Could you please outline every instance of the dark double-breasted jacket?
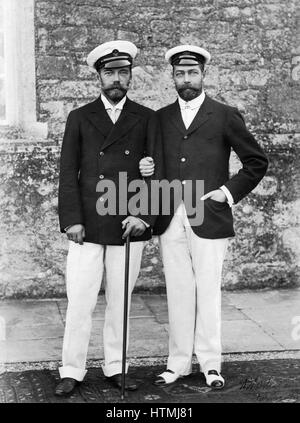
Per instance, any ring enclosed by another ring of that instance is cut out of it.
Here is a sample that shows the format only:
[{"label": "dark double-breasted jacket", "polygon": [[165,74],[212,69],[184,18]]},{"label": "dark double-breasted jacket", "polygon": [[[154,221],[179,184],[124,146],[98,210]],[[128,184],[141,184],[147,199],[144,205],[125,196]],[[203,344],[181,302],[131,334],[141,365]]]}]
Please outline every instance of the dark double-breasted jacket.
[{"label": "dark double-breasted jacket", "polygon": [[[104,107],[103,103],[100,98],[71,112],[68,117],[63,140],[60,163],[59,190],[59,212],[60,228],[62,232],[70,225],[81,224],[85,226],[85,241],[99,244],[120,245],[124,243],[122,237],[123,231],[121,223],[129,213],[119,214],[119,178],[120,172],[126,175],[128,185],[131,181],[142,178],[139,171],[139,161],[146,155],[152,155],[158,163],[157,154],[161,156],[159,143],[160,139],[157,115],[152,110],[136,103],[127,98],[118,120],[113,124]],[[116,213],[109,213],[105,215],[99,215],[96,206],[97,202],[105,192],[98,189],[97,184],[101,181],[109,180],[113,182],[116,188]],[[132,241],[139,241],[151,238],[151,227],[154,223],[156,216],[152,216],[149,209],[148,213],[137,215],[150,225],[141,237],[132,238]],[[127,192],[128,200],[133,196],[133,192]],[[156,173],[153,178],[157,177]]]}]

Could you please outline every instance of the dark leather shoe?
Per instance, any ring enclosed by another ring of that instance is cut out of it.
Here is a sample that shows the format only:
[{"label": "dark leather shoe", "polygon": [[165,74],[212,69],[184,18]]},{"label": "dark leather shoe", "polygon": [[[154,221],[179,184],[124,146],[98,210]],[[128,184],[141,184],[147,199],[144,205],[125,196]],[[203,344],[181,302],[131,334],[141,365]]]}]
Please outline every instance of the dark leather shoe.
[{"label": "dark leather shoe", "polygon": [[72,394],[74,392],[75,388],[80,382],[72,378],[63,378],[57,386],[56,385],[55,394],[57,396],[68,396]]},{"label": "dark leather shoe", "polygon": [[[122,384],[121,383],[122,379],[122,375],[120,374],[116,374],[110,377],[107,377],[107,379],[113,386],[119,388],[117,389],[121,389]],[[130,377],[131,376],[126,375],[125,380],[125,389],[131,391],[137,390],[138,389],[136,381]]]}]

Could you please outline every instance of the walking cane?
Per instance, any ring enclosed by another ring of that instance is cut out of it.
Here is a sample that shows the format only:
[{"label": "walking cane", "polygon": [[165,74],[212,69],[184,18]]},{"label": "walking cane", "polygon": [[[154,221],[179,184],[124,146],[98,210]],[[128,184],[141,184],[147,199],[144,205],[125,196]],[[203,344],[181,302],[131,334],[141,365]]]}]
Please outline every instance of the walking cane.
[{"label": "walking cane", "polygon": [[129,270],[130,248],[130,235],[129,233],[126,239],[125,262],[125,270],[124,293],[124,304],[123,327],[123,343],[122,364],[121,387],[121,399],[124,399],[125,393],[125,382],[126,360],[126,355],[127,333],[128,311],[128,288]]}]

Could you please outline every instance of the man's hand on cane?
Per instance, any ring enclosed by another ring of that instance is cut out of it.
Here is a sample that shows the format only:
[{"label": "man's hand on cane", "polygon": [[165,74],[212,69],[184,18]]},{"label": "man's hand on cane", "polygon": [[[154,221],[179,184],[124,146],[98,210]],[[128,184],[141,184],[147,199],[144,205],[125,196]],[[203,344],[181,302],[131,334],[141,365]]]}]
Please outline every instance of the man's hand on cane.
[{"label": "man's hand on cane", "polygon": [[85,229],[83,225],[81,224],[76,224],[71,226],[65,231],[69,240],[73,241],[82,245],[85,237]]},{"label": "man's hand on cane", "polygon": [[142,159],[141,159],[139,163],[139,167],[142,177],[148,177],[153,175],[154,174],[155,164],[152,158],[150,157],[146,157]]},{"label": "man's hand on cane", "polygon": [[122,227],[123,229],[127,228],[126,229],[122,237],[124,240],[129,234],[132,236],[141,236],[144,232],[146,228],[145,224],[138,218],[137,218],[133,216],[128,217],[122,221]]}]

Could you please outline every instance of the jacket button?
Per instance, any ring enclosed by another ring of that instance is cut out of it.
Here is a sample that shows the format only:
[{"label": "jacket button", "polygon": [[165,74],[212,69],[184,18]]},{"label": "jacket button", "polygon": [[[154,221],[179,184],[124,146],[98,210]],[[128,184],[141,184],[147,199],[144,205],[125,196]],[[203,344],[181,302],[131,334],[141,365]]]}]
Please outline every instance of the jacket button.
[{"label": "jacket button", "polygon": [[181,159],[181,162],[185,162],[186,160],[185,156],[184,158],[183,156]]},{"label": "jacket button", "polygon": [[104,200],[102,196],[101,198],[100,196],[99,201],[103,202]]},{"label": "jacket button", "polygon": [[102,157],[104,154],[104,152],[102,151],[98,154]]},{"label": "jacket button", "polygon": [[100,179],[104,179],[104,175],[101,174],[99,177]]},{"label": "jacket button", "polygon": [[125,154],[128,155],[129,155],[130,151],[129,150],[125,150]]},{"label": "jacket button", "polygon": [[187,138],[188,140],[188,136],[186,135],[182,138],[186,140]]}]

